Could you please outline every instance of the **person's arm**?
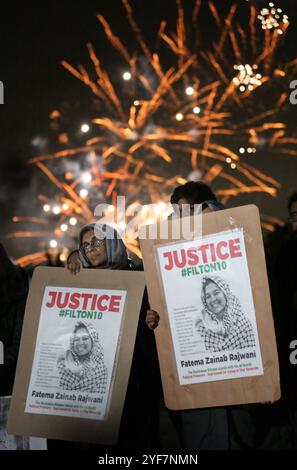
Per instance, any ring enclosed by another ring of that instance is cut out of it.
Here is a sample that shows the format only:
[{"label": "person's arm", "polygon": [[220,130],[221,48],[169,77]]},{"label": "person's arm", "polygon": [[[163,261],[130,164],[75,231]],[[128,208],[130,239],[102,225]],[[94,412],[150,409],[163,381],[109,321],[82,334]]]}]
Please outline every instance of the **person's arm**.
[{"label": "person's arm", "polygon": [[66,265],[66,267],[71,273],[75,275],[79,273],[82,267],[82,264],[79,257],[79,251],[77,250],[73,250],[68,257]]},{"label": "person's arm", "polygon": [[152,330],[153,330],[158,327],[160,319],[160,317],[158,313],[154,310],[150,309],[147,310],[146,319],[146,323],[148,327]]}]

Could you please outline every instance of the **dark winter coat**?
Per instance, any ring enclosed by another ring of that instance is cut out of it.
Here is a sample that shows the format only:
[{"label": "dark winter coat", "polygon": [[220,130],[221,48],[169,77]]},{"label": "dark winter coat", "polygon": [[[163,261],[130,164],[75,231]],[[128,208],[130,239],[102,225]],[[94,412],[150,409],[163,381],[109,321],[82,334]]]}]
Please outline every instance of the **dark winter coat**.
[{"label": "dark winter coat", "polygon": [[1,298],[0,311],[0,346],[4,353],[4,363],[0,359],[0,396],[11,395],[13,386],[19,348],[25,307],[26,299],[28,291],[28,282],[26,274],[21,268],[14,266],[8,257],[2,245],[0,243],[0,294]]}]

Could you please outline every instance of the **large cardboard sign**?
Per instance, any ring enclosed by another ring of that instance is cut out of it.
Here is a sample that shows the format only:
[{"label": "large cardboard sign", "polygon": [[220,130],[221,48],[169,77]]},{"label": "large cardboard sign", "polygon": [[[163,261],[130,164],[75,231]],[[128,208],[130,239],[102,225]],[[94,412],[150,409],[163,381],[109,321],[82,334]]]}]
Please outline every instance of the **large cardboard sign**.
[{"label": "large cardboard sign", "polygon": [[[192,235],[183,236],[181,227],[179,239],[174,239],[173,234],[177,221],[168,222],[168,237],[164,238],[164,222],[157,227],[143,227],[140,234],[143,257],[151,307],[159,312],[161,319],[156,332],[156,336],[166,405],[171,409],[185,409],[279,400],[280,394],[278,360],[258,209],[253,205],[202,215],[199,225],[192,217],[187,221],[192,227]],[[158,236],[149,238],[149,234]]]},{"label": "large cardboard sign", "polygon": [[27,303],[15,383],[8,424],[9,431],[17,434],[77,441],[96,442],[104,444],[116,443],[130,369],[139,315],[144,288],[144,275],[140,272],[109,270],[83,270],[75,277],[62,268],[48,268],[42,267],[35,270]]}]

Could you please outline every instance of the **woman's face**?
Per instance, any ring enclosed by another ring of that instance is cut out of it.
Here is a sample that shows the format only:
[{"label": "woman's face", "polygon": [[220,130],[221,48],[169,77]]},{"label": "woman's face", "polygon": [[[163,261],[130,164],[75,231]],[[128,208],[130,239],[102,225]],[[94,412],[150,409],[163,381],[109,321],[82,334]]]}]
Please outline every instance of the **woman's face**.
[{"label": "woman's face", "polygon": [[82,243],[84,250],[86,256],[93,267],[97,267],[107,262],[107,257],[106,242],[104,238],[104,240],[100,240],[95,237],[94,230],[90,230],[84,234],[82,239]]},{"label": "woman's face", "polygon": [[207,307],[211,312],[218,316],[220,316],[223,312],[227,304],[227,301],[225,296],[221,289],[213,282],[211,282],[206,285],[205,290],[205,299]]},{"label": "woman's face", "polygon": [[83,356],[90,353],[92,348],[92,340],[86,328],[82,327],[78,329],[77,330],[74,335],[74,352],[79,356]]}]

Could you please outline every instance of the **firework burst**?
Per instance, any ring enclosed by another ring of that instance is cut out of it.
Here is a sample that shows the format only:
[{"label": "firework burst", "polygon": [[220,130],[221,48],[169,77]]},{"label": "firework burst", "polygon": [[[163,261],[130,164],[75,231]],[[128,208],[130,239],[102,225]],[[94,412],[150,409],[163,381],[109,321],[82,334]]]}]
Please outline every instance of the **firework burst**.
[{"label": "firework burst", "polygon": [[[271,151],[296,154],[295,146],[297,138],[287,134],[286,123],[278,117],[287,104],[288,94],[283,82],[286,76],[286,86],[297,65],[297,59],[275,69],[273,59],[284,38],[278,31],[285,32],[289,22],[288,17],[273,18],[279,24],[264,28],[263,21],[267,21],[266,10],[258,14],[254,5],[244,6],[249,12],[248,24],[242,25],[237,16],[238,6],[232,5],[227,15],[223,17],[212,2],[207,2],[208,14],[216,28],[216,40],[206,48],[201,46],[198,32],[202,5],[201,0],[194,1],[190,21],[186,21],[182,1],[177,0],[176,31],[169,32],[166,20],[161,21],[157,36],[158,49],[152,50],[147,44],[128,0],[121,0],[137,44],[134,51],[129,51],[124,42],[113,30],[106,18],[98,13],[97,18],[118,57],[120,73],[121,81],[112,79],[92,44],[87,45],[92,66],[89,70],[82,65],[75,67],[66,61],[61,62],[64,68],[86,85],[100,103],[100,112],[92,121],[97,130],[96,135],[86,141],[84,147],[64,149],[49,155],[41,155],[28,162],[38,167],[57,189],[54,202],[44,195],[38,195],[45,213],[56,217],[54,232],[35,232],[36,237],[44,237],[45,242],[56,248],[55,240],[66,246],[65,236],[78,224],[94,221],[94,206],[102,201],[109,204],[105,212],[105,221],[110,222],[114,220],[117,195],[126,195],[129,201],[128,214],[132,215],[141,202],[159,204],[149,216],[144,206],[138,213],[135,224],[126,235],[127,246],[136,254],[140,255],[135,235],[138,225],[145,221],[152,222],[162,214],[167,217],[168,208],[164,203],[175,186],[193,178],[216,184],[216,192],[224,204],[230,198],[245,193],[261,192],[275,198],[281,186],[279,182],[257,169],[249,154],[255,153],[257,148],[265,146]],[[53,165],[65,158],[79,163],[77,174],[68,171],[58,177]],[[279,90],[270,108],[262,108],[269,101],[260,95],[275,87],[276,82]],[[21,264],[41,262],[44,250],[20,259]],[[54,110],[50,119],[59,127],[60,111]],[[60,144],[68,145],[68,135],[63,133],[58,136]],[[15,237],[32,236],[34,232],[21,232],[10,234]],[[117,223],[124,227],[127,221],[124,214],[122,221],[118,215]],[[85,126],[83,132],[88,132],[90,128]],[[271,224],[266,223],[266,228],[272,228]]]}]

